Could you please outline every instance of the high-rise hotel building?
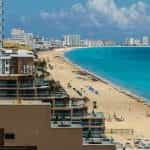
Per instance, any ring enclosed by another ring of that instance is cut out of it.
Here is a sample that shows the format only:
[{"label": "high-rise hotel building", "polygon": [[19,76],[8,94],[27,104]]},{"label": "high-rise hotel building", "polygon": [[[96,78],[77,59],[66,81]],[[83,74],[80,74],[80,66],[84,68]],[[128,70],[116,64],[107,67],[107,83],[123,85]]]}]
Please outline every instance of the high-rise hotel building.
[{"label": "high-rise hotel building", "polygon": [[145,35],[142,39],[142,44],[145,46],[149,46],[150,44],[150,37],[146,36]]},{"label": "high-rise hotel building", "polygon": [[73,35],[65,35],[64,38],[64,46],[73,47],[80,47],[81,45],[81,40],[80,35],[76,34],[71,34]]}]

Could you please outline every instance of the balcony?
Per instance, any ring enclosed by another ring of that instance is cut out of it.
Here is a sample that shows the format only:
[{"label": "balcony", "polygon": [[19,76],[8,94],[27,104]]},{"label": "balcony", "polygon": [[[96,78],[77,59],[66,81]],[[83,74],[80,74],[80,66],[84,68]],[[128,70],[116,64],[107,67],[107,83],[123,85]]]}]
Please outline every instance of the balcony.
[{"label": "balcony", "polygon": [[83,128],[83,135],[84,138],[90,135],[90,137],[95,138],[102,138],[104,134],[104,131],[92,131],[91,129],[91,132],[87,131],[86,130],[85,132]]},{"label": "balcony", "polygon": [[34,85],[32,83],[28,84],[19,84],[17,88],[17,83],[13,83],[13,84],[8,83],[2,84],[1,82],[0,87],[0,89],[18,89],[16,88],[25,89],[23,88],[27,89],[30,88],[34,88]]},{"label": "balcony", "polygon": [[52,91],[50,94],[51,97],[57,99],[59,99],[60,97],[60,99],[68,97],[69,96],[65,93],[59,93],[55,91]]},{"label": "balcony", "polygon": [[14,90],[14,93],[0,93],[0,99],[6,99],[15,98],[19,98],[25,100],[36,100],[40,99],[38,100],[50,99],[50,98],[49,94],[44,94],[40,95],[42,94],[35,96],[35,94],[32,90],[31,94],[23,93],[19,93],[17,96],[17,94]]},{"label": "balcony", "polygon": [[5,84],[0,83],[0,88],[16,88],[17,86],[14,82],[14,84],[3,83]]},{"label": "balcony", "polygon": [[105,137],[101,138],[83,138],[83,145],[114,145],[113,139],[109,139]]},{"label": "balcony", "polygon": [[[88,106],[85,105],[87,104],[74,104],[76,103],[72,104],[69,104],[69,102],[67,103],[54,103],[56,104],[52,107],[57,108],[71,109],[80,109]],[[79,113],[79,115],[80,115],[80,114]]]},{"label": "balcony", "polygon": [[71,121],[51,121],[51,128],[81,128],[81,125],[73,122]]}]

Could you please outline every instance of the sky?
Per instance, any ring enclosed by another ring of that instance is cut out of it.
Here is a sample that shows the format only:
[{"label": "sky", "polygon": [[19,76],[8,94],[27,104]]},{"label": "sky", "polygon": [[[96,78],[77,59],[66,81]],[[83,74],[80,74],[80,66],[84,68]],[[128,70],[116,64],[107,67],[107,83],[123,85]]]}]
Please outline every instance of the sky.
[{"label": "sky", "polygon": [[140,37],[144,35],[150,36],[150,0],[8,0],[10,1],[4,0],[5,6],[5,36],[9,36],[11,28],[18,27],[24,29],[29,32],[33,32],[34,34],[51,38],[62,38],[64,34],[72,34],[76,33],[81,34],[82,38],[91,39],[107,39],[122,40],[128,37]]}]

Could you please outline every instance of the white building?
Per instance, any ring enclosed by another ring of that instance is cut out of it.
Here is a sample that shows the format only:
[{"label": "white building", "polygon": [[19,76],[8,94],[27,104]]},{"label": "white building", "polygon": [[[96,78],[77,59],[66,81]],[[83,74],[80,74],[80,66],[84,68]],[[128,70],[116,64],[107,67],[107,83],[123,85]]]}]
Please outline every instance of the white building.
[{"label": "white building", "polygon": [[132,38],[128,38],[130,39],[126,39],[126,44],[130,46],[133,46],[134,44],[134,40],[136,39]]},{"label": "white building", "polygon": [[146,46],[150,45],[150,38],[146,36],[144,36],[142,40],[142,44],[145,46]]},{"label": "white building", "polygon": [[15,28],[11,30],[11,39],[20,44],[31,45],[32,45],[33,41],[33,37],[34,37],[32,33],[27,33],[23,30],[19,28]]},{"label": "white building", "polygon": [[86,47],[98,47],[107,46],[111,46],[115,45],[115,42],[111,40],[85,40],[85,43]]},{"label": "white building", "polygon": [[134,41],[134,45],[139,46],[142,44],[141,40],[139,39],[135,39]]},{"label": "white building", "polygon": [[140,39],[130,38],[128,39],[126,39],[126,44],[129,46],[140,46],[142,43]]},{"label": "white building", "polygon": [[86,40],[85,43],[86,46],[89,47],[99,47],[104,46],[104,42],[101,40]]},{"label": "white building", "polygon": [[65,35],[64,38],[64,46],[75,47],[80,47],[81,45],[81,40],[80,35],[76,34],[72,34],[74,35]]},{"label": "white building", "polygon": [[59,40],[51,40],[50,43],[51,43],[51,47],[62,48],[63,46],[63,41]]}]

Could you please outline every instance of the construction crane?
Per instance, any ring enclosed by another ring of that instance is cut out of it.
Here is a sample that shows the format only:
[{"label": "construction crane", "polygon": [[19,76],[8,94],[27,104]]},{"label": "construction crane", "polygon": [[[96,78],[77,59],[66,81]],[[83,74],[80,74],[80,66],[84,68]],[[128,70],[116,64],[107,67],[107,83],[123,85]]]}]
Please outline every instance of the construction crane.
[{"label": "construction crane", "polygon": [[[4,48],[4,0],[0,0],[0,48]],[[21,100],[19,96],[19,89],[18,76],[16,80],[17,84],[17,90],[16,88],[17,97],[16,95],[17,103],[20,104],[21,102]]]},{"label": "construction crane", "polygon": [[4,1],[2,0],[0,0],[0,48],[3,48],[4,32]]}]

